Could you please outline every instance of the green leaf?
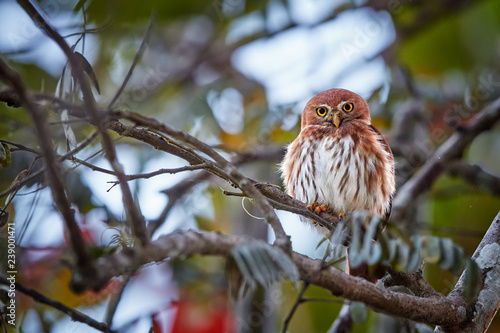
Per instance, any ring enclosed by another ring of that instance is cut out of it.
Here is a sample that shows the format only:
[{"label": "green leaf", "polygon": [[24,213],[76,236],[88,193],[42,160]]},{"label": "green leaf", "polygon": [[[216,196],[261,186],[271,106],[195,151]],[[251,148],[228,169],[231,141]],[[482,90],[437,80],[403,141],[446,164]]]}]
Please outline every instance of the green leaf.
[{"label": "green leaf", "polygon": [[82,54],[78,52],[74,52],[74,55],[77,60],[81,64],[84,71],[88,76],[94,85],[98,93],[100,94],[100,90],[98,81],[95,73],[92,66]]},{"label": "green leaf", "polygon": [[439,262],[441,258],[441,252],[440,241],[438,237],[430,236],[428,236],[423,238],[422,258],[428,263],[435,264]]},{"label": "green leaf", "polygon": [[79,1],[75,6],[73,10],[74,14],[75,13],[81,10],[84,6],[87,1],[88,0],[79,0]]},{"label": "green leaf", "polygon": [[90,188],[82,181],[82,177],[76,172],[73,172],[66,174],[65,179],[67,185],[67,189],[76,205],[81,213],[86,214],[91,210],[95,208],[95,206],[92,200],[92,192]]},{"label": "green leaf", "polygon": [[364,303],[360,302],[354,302],[350,304],[349,310],[351,317],[356,324],[360,324],[360,325],[365,323],[367,319],[367,311],[366,306]]},{"label": "green leaf", "polygon": [[410,254],[410,247],[405,243],[398,239],[398,249],[397,253],[398,253],[397,259],[396,266],[398,270],[404,270],[408,266]]},{"label": "green leaf", "polygon": [[[231,296],[238,294],[239,299],[249,290],[254,290],[259,285],[268,288],[272,283],[280,280],[285,277],[296,283],[300,277],[298,270],[291,258],[278,248],[270,245],[261,241],[250,241],[233,248],[230,253],[230,265],[233,260],[235,265],[241,274],[241,277],[233,271],[228,272],[232,275],[228,279],[234,285],[231,285]],[[239,292],[235,293],[235,283],[238,284]]]},{"label": "green leaf", "polygon": [[367,264],[371,266],[376,264],[380,262],[382,258],[382,248],[380,243],[376,242],[372,244],[370,253],[368,255],[367,260]]},{"label": "green leaf", "polygon": [[399,244],[398,240],[394,239],[389,239],[387,243],[388,256],[384,263],[393,266],[396,262]]},{"label": "green leaf", "polygon": [[342,219],[338,224],[334,231],[333,235],[330,238],[330,243],[334,244],[335,245],[342,245],[345,239],[347,233],[345,229],[345,225],[346,225],[345,219]]},{"label": "green leaf", "polygon": [[68,144],[71,149],[76,148],[77,144],[76,136],[70,124],[70,118],[69,120],[68,110],[63,110],[60,115],[64,134],[66,138]]},{"label": "green leaf", "polygon": [[432,328],[424,324],[420,323],[416,323],[415,326],[416,329],[418,333],[432,333],[435,331]]},{"label": "green leaf", "polygon": [[120,248],[117,246],[91,246],[89,249],[90,254],[93,259],[98,259],[102,257],[108,256],[116,252]]},{"label": "green leaf", "polygon": [[364,258],[369,265],[373,265],[380,261],[382,253],[382,249],[380,243],[374,241],[377,233],[379,224],[381,220],[377,217],[373,217],[367,230],[364,236],[363,246],[362,253],[362,258]]},{"label": "green leaf", "polygon": [[464,281],[464,287],[463,294],[465,299],[470,303],[474,301],[477,297],[479,293],[480,289],[480,271],[479,267],[474,259],[468,259],[467,262]]},{"label": "green leaf", "polygon": [[406,270],[410,272],[414,272],[419,266],[421,261],[421,255],[422,243],[423,241],[421,236],[417,235],[412,235],[411,239],[414,245],[413,249],[411,249],[410,254],[410,255],[406,269]]},{"label": "green leaf", "polygon": [[5,160],[6,158],[6,150],[4,146],[4,144],[3,142],[0,146],[0,160]]},{"label": "green leaf", "polygon": [[449,238],[441,238],[439,239],[440,243],[441,253],[443,254],[439,263],[442,268],[448,270],[452,267],[455,260],[455,256],[454,247],[453,241]]},{"label": "green leaf", "polygon": [[349,253],[349,264],[351,268],[356,268],[362,265],[364,261],[363,258],[361,244],[361,222],[359,218],[354,218],[352,228],[352,237],[351,242],[348,249]]},{"label": "green leaf", "polygon": [[10,302],[10,297],[8,295],[8,291],[4,289],[0,289],[0,303],[1,303],[7,306]]},{"label": "green leaf", "polygon": [[459,276],[462,272],[465,266],[465,261],[463,248],[455,244],[454,245],[453,251],[454,253],[454,261],[452,267],[449,269],[451,273],[455,275],[455,276]]},{"label": "green leaf", "polygon": [[345,240],[348,235],[348,231],[345,227],[346,223],[344,219],[339,222],[339,223],[335,229],[334,233],[333,234],[330,238],[331,250],[331,256],[334,258],[339,258],[345,256],[345,246],[343,245]]},{"label": "green leaf", "polygon": [[11,164],[11,155],[10,150],[7,144],[3,143],[0,146],[0,165],[4,168],[8,168]]},{"label": "green leaf", "polygon": [[0,229],[4,227],[7,223],[9,218],[9,212],[4,209],[6,208],[1,208],[0,211]]}]

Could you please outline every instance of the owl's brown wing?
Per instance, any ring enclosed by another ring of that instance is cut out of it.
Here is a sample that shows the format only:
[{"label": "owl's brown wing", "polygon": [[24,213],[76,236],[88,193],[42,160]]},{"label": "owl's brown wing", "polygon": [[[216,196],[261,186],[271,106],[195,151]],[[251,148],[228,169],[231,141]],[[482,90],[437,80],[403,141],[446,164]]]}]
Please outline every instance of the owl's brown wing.
[{"label": "owl's brown wing", "polygon": [[[385,138],[382,134],[377,128],[370,124],[369,126],[372,131],[377,134],[377,137],[379,141],[384,149],[389,155],[392,162],[393,170],[393,174],[394,172],[394,159],[392,151],[388,143]],[[385,218],[388,220],[390,216],[392,208],[392,196],[391,196],[388,207],[387,208],[385,212]]]}]

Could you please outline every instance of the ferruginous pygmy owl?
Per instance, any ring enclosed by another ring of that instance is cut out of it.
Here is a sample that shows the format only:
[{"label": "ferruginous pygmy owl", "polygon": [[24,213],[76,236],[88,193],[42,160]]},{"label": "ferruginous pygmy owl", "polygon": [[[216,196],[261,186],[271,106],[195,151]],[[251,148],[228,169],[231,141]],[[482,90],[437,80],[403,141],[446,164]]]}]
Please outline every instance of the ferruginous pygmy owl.
[{"label": "ferruginous pygmy owl", "polygon": [[350,91],[342,89],[331,89],[315,95],[307,104],[302,114],[301,131],[297,138],[289,145],[281,167],[282,174],[288,194],[308,204],[309,208],[317,213],[329,209],[340,216],[356,210],[361,210],[387,218],[390,213],[392,196],[395,190],[394,159],[390,148],[381,133],[371,124],[368,105],[362,97]]}]

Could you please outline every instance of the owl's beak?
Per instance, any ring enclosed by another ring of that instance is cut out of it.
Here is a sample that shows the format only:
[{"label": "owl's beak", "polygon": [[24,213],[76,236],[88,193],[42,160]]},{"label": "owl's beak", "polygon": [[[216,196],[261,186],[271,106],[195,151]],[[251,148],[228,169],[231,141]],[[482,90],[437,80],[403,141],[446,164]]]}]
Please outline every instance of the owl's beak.
[{"label": "owl's beak", "polygon": [[333,115],[333,124],[338,128],[340,126],[341,118],[341,114],[339,112],[335,112]]}]

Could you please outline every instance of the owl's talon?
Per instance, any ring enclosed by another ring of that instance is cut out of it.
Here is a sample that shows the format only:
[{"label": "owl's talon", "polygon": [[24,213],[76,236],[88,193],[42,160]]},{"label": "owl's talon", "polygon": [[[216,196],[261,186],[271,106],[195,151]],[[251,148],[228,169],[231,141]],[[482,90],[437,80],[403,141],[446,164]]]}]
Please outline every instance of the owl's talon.
[{"label": "owl's talon", "polygon": [[345,213],[340,213],[339,216],[340,221],[341,220],[345,218]]},{"label": "owl's talon", "polygon": [[321,204],[320,206],[320,204],[316,202],[317,203],[313,203],[307,206],[308,209],[314,212],[319,215],[320,213],[325,212],[328,210],[328,206]]}]

